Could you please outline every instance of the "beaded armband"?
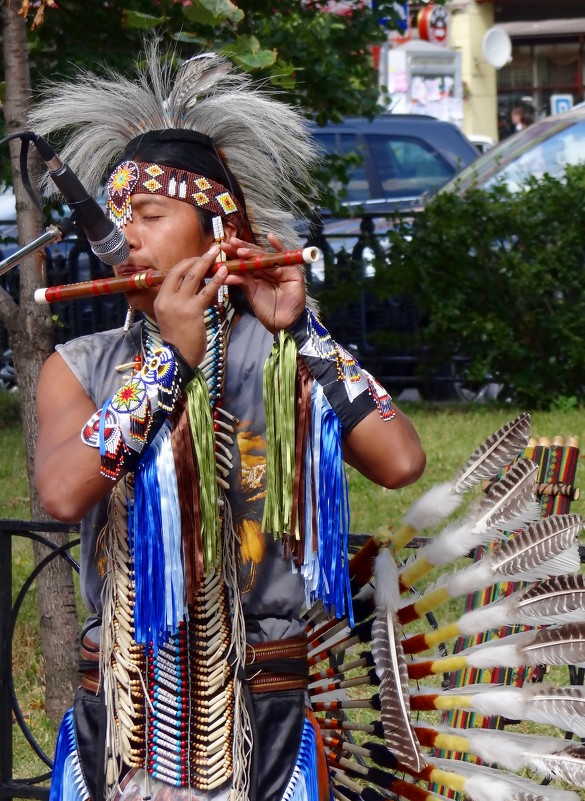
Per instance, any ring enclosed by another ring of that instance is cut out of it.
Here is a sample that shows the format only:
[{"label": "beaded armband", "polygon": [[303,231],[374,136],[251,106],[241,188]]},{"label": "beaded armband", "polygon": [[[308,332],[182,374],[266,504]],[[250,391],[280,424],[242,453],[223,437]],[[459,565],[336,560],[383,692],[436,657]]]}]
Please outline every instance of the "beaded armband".
[{"label": "beaded armband", "polygon": [[127,380],[114,396],[105,401],[101,409],[95,412],[82,429],[81,438],[85,444],[100,449],[101,461],[101,474],[113,480],[117,479],[123,470],[127,472],[135,470],[143,453],[173,410],[181,391],[194,377],[196,370],[192,369],[173,345],[165,345],[155,351],[139,372]]},{"label": "beaded armband", "polygon": [[305,309],[294,324],[287,329],[296,343],[299,355],[303,360],[314,379],[320,383],[328,401],[340,420],[344,434],[348,433],[366,416],[376,408],[383,420],[391,420],[395,415],[391,398],[384,388],[365,370],[359,364],[351,354],[332,339],[329,333],[310,310]]}]

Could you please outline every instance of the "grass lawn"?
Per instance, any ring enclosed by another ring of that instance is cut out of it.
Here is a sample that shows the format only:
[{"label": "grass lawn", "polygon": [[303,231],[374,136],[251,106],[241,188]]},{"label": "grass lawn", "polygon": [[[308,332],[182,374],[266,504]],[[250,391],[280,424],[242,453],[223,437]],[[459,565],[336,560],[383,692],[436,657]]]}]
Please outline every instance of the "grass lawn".
[{"label": "grass lawn", "polygon": [[[373,485],[352,469],[348,471],[352,514],[351,528],[353,533],[369,533],[382,525],[398,526],[405,511],[413,501],[434,484],[448,480],[481,442],[492,433],[519,413],[519,409],[491,406],[446,406],[436,407],[420,404],[404,404],[403,409],[411,418],[419,433],[427,454],[428,465],[424,476],[416,485],[397,491],[389,491]],[[34,595],[32,591],[20,617],[14,645],[14,676],[17,695],[25,718],[30,721],[42,747],[52,754],[55,728],[43,716],[43,696],[44,674],[38,646],[38,625]],[[24,452],[17,402],[11,395],[0,394],[0,518],[29,518]],[[565,438],[575,436],[584,441],[585,415],[581,409],[575,408],[564,411],[532,413],[532,435],[536,438],[561,436]],[[32,759],[26,743],[17,734],[15,725],[15,774],[21,777],[45,771],[39,760]],[[30,547],[25,541],[17,541],[13,547],[14,587],[18,587],[32,567]],[[572,502],[571,512],[585,515],[584,498]],[[581,482],[581,465],[577,472],[576,486]]]}]

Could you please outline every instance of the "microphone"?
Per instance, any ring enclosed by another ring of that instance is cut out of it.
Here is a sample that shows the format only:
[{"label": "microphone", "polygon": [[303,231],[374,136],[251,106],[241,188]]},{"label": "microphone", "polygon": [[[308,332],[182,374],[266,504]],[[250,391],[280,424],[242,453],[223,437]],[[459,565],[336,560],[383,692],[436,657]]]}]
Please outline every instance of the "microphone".
[{"label": "microphone", "polygon": [[74,217],[84,230],[93,252],[101,261],[111,266],[127,261],[129,254],[129,247],[123,232],[113,221],[108,218],[96,200],[92,198],[68,165],[62,161],[47,141],[35,133],[31,133],[31,138],[41,157],[49,169],[49,175],[62,194]]}]

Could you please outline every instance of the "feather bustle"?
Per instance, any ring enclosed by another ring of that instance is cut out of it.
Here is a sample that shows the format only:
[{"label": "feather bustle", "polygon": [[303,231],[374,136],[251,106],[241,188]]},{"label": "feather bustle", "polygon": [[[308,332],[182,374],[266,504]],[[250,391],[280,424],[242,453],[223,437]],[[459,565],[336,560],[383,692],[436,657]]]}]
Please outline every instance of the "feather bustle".
[{"label": "feather bustle", "polygon": [[507,575],[511,577],[529,572],[533,567],[553,558],[562,552],[577,544],[577,539],[582,527],[582,522],[579,515],[569,514],[545,518],[529,526],[525,530],[493,549],[487,557],[492,570],[501,575]]}]

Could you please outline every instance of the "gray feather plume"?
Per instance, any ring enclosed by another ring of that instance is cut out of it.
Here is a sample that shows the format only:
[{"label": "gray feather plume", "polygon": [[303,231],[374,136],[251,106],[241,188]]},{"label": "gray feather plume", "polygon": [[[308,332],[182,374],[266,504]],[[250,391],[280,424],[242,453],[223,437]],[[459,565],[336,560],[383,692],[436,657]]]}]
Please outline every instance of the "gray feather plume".
[{"label": "gray feather plume", "polygon": [[[301,217],[307,190],[311,185],[308,169],[317,156],[304,117],[296,110],[253,86],[250,77],[234,70],[228,60],[216,54],[189,60],[174,76],[173,55],[165,52],[157,39],[146,42],[144,58],[137,64],[134,78],[129,78],[108,68],[102,77],[80,69],[74,80],[60,83],[52,81],[42,87],[42,99],[33,106],[29,115],[29,128],[50,140],[66,138],[59,152],[91,195],[95,194],[131,139],[146,131],[173,128],[192,130],[211,136],[243,189],[250,223],[259,244],[266,245],[267,232],[273,231],[287,247],[298,247],[299,239],[293,221]],[[48,178],[44,187],[49,194],[57,192]]]},{"label": "gray feather plume", "polygon": [[175,85],[170,92],[167,105],[172,109],[185,107],[189,107],[202,100],[206,93],[229,74],[233,68],[232,64],[212,53],[202,53],[187,60],[178,70]]},{"label": "gray feather plume", "polygon": [[495,476],[517,458],[519,454],[527,445],[529,440],[531,420],[529,413],[522,413],[514,420],[507,423],[487,438],[471,455],[466,463],[458,470],[453,483],[453,491],[462,492],[481,481]]}]

